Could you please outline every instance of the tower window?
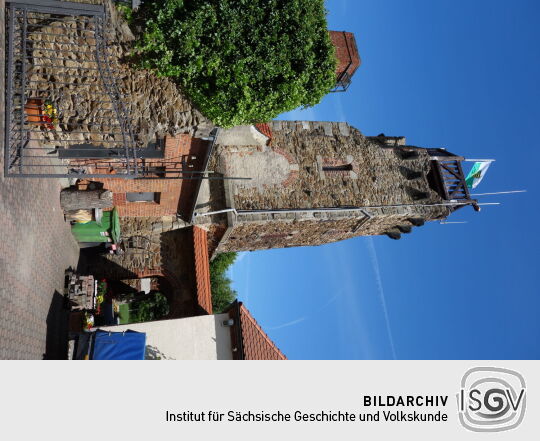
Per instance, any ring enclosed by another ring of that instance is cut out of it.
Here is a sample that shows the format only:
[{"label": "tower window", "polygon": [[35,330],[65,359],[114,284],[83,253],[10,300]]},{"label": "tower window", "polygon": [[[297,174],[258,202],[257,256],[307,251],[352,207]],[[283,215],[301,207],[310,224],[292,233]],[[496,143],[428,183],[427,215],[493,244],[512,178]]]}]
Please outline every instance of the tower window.
[{"label": "tower window", "polygon": [[331,165],[333,166],[327,165],[323,165],[323,168],[322,168],[324,172],[339,172],[350,171],[354,170],[352,164],[342,164],[340,165]]},{"label": "tower window", "polygon": [[354,159],[350,154],[340,158],[338,153],[337,157],[325,157],[317,156],[317,168],[321,178],[324,179],[327,177],[333,179],[339,178],[348,179],[357,179],[356,167]]}]

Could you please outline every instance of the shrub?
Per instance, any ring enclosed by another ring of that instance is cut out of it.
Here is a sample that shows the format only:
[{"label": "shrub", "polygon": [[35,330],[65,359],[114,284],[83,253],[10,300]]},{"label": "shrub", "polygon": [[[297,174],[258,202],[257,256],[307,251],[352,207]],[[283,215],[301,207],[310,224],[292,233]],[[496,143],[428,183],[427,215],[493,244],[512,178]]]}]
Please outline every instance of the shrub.
[{"label": "shrub", "polygon": [[214,313],[221,313],[236,299],[237,295],[236,291],[233,290],[231,286],[232,280],[225,275],[229,267],[233,264],[237,257],[237,253],[221,253],[210,264],[210,276],[212,296],[212,307]]},{"label": "shrub", "polygon": [[132,8],[124,4],[118,3],[115,5],[117,10],[124,19],[128,24],[132,22],[133,18],[133,12]]},{"label": "shrub", "polygon": [[169,307],[168,302],[165,296],[159,292],[155,292],[138,299],[130,303],[130,309],[129,314],[131,323],[152,321],[161,319],[169,313]]},{"label": "shrub", "polygon": [[314,106],[334,86],[336,61],[334,48],[328,35],[324,0],[148,0],[139,10],[135,19],[135,27],[141,29],[136,45],[141,67],[155,70],[158,75],[172,77],[180,84],[199,109],[216,124],[225,127],[243,124],[269,121],[281,113],[300,107]]}]

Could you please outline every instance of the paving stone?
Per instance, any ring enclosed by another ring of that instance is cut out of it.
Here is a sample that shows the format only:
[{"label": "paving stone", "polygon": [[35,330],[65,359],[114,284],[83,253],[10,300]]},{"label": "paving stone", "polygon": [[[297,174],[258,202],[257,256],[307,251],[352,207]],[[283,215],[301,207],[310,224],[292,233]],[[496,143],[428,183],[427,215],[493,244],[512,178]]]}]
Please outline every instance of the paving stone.
[{"label": "paving stone", "polygon": [[59,295],[63,293],[64,271],[69,267],[76,267],[79,253],[78,246],[71,234],[69,225],[64,221],[59,202],[60,180],[54,179],[4,178],[3,145],[1,145],[0,164],[0,359],[43,359],[48,348],[48,357],[60,352],[62,348],[47,346],[47,332],[52,333],[52,342],[59,340],[54,329],[61,329],[62,316],[58,314]]}]

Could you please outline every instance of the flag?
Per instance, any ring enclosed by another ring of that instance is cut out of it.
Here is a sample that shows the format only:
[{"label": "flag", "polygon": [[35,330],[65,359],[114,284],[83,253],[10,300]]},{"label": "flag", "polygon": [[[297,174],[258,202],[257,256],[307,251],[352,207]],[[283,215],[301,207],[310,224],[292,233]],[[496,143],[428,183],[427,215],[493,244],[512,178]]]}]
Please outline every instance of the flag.
[{"label": "flag", "polygon": [[476,188],[486,174],[487,170],[491,164],[491,160],[486,162],[475,162],[471,170],[467,176],[466,181],[467,187],[472,189]]}]

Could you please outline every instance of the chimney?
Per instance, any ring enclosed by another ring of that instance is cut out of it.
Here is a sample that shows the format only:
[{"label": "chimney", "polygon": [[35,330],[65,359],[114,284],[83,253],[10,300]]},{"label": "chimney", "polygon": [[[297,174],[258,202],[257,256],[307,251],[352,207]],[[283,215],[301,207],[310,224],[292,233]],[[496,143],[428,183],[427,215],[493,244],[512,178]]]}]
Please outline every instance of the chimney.
[{"label": "chimney", "polygon": [[336,55],[338,61],[336,71],[336,87],[331,91],[336,92],[345,92],[350,85],[352,77],[357,69],[361,64],[361,59],[359,55],[354,35],[353,33],[342,31],[329,31],[330,38],[336,49]]}]

